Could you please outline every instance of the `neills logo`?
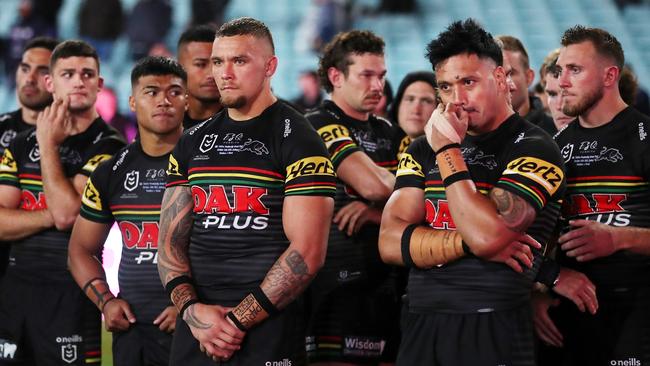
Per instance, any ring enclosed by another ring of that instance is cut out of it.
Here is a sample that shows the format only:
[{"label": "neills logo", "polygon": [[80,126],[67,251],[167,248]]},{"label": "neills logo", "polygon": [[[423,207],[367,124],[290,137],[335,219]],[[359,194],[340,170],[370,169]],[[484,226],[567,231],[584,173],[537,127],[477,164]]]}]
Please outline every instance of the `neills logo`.
[{"label": "neills logo", "polygon": [[635,358],[630,358],[626,360],[611,360],[609,364],[612,366],[640,366],[642,365],[641,361]]}]

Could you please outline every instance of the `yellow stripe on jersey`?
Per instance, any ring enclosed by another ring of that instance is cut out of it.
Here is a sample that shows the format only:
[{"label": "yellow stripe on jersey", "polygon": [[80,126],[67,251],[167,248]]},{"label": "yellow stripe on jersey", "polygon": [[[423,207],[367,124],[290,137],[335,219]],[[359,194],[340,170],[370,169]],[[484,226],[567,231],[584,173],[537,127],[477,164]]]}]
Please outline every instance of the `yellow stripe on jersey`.
[{"label": "yellow stripe on jersey", "polygon": [[285,182],[288,182],[294,179],[301,177],[318,175],[335,176],[335,171],[332,162],[327,157],[321,156],[311,156],[299,160],[286,167],[286,178]]},{"label": "yellow stripe on jersey", "polygon": [[194,174],[191,174],[189,177],[190,180],[194,179],[210,177],[225,177],[230,178],[234,177],[247,178],[267,181],[278,182],[282,182],[282,179],[272,178],[259,175],[250,174],[236,173],[198,173]]},{"label": "yellow stripe on jersey", "polygon": [[422,167],[414,158],[413,160],[412,154],[405,153],[401,157],[397,169],[396,177],[408,175],[416,175],[423,178],[425,177]]},{"label": "yellow stripe on jersey", "polygon": [[338,124],[331,124],[320,128],[317,131],[320,136],[325,143],[326,147],[329,149],[334,143],[342,141],[352,141],[349,130],[345,126]]},{"label": "yellow stripe on jersey", "polygon": [[564,172],[557,166],[549,162],[533,157],[520,157],[508,163],[506,170],[504,170],[503,175],[520,175],[539,183],[547,191],[549,195],[553,195],[559,188],[564,177]]},{"label": "yellow stripe on jersey", "polygon": [[0,162],[0,172],[9,173],[16,173],[17,171],[17,165],[15,160],[12,154],[9,149],[5,149],[2,158]]}]

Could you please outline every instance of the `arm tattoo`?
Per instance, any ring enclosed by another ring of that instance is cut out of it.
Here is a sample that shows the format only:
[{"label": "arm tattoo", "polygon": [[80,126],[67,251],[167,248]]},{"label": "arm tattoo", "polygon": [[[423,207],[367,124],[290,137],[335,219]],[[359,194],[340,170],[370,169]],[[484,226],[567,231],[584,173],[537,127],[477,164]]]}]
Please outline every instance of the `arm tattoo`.
[{"label": "arm tattoo", "polygon": [[264,292],[272,303],[279,309],[284,308],[296,298],[307,286],[315,274],[309,273],[309,269],[302,256],[297,250],[292,250],[288,253],[284,253],[276,262],[269,271],[261,286]]},{"label": "arm tattoo", "polygon": [[533,207],[526,201],[522,198],[503,189],[496,188],[491,190],[489,195],[491,200],[496,204],[497,211],[507,227],[514,231],[523,232],[530,226],[536,217],[536,213]]},{"label": "arm tattoo", "polygon": [[214,325],[211,323],[206,323],[198,319],[194,311],[194,306],[190,306],[185,312],[185,321],[188,325],[198,329],[208,329],[212,327]]},{"label": "arm tattoo", "polygon": [[162,282],[165,286],[172,279],[181,275],[190,275],[190,265],[188,256],[189,240],[193,221],[190,213],[192,209],[192,200],[189,188],[181,186],[166,189],[163,198],[161,206],[160,225],[158,252],[158,270]]},{"label": "arm tattoo", "polygon": [[82,290],[91,301],[102,311],[104,306],[108,300],[109,300],[115,296],[110,292],[109,286],[106,281],[102,278],[97,277],[90,280],[84,286]]},{"label": "arm tattoo", "polygon": [[442,154],[442,158],[444,162],[447,166],[450,171],[451,174],[455,173],[459,171],[457,167],[455,165],[453,159],[452,161],[452,156],[449,151],[443,151]]}]

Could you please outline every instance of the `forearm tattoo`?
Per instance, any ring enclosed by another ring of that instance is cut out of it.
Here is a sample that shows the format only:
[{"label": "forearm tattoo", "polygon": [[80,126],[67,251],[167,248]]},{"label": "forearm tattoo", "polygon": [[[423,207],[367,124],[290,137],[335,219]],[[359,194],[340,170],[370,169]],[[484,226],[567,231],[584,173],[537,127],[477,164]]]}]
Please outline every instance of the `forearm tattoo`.
[{"label": "forearm tattoo", "polygon": [[83,286],[82,290],[91,301],[98,307],[100,311],[103,311],[103,308],[107,301],[114,297],[110,290],[109,286],[105,279],[97,277],[90,280]]},{"label": "forearm tattoo", "polygon": [[181,187],[167,188],[164,194],[161,206],[160,225],[158,252],[158,270],[162,283],[165,285],[173,278],[183,275],[190,276],[190,265],[188,255],[189,241],[192,225],[192,218],[190,213],[192,209],[192,201],[189,187]]},{"label": "forearm tattoo", "polygon": [[309,273],[309,269],[302,256],[296,249],[282,255],[276,262],[269,271],[261,286],[262,289],[272,303],[279,309],[284,308],[296,298],[299,294],[303,292],[315,274]]},{"label": "forearm tattoo", "polygon": [[490,191],[489,197],[496,205],[497,210],[508,228],[514,231],[523,232],[527,229],[534,220],[536,214],[534,208],[522,198],[505,190],[496,188]]},{"label": "forearm tattoo", "polygon": [[454,162],[453,156],[451,155],[450,151],[442,151],[441,156],[442,160],[449,170],[450,174],[452,174],[458,172],[459,170],[456,166]]},{"label": "forearm tattoo", "polygon": [[250,328],[255,325],[258,320],[258,316],[262,315],[264,319],[268,316],[265,312],[261,305],[258,303],[253,294],[249,294],[232,311],[236,317],[246,329]]}]

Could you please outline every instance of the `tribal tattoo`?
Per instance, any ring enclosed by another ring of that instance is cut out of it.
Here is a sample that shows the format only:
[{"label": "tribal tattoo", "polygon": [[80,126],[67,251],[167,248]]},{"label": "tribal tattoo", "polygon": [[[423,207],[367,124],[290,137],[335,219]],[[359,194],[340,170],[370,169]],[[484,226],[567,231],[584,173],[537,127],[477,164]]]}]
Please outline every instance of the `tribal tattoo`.
[{"label": "tribal tattoo", "polygon": [[522,198],[505,190],[497,188],[490,190],[489,197],[496,205],[497,210],[507,227],[514,231],[521,232],[526,230],[535,219],[536,213],[533,207],[526,201]]},{"label": "tribal tattoo", "polygon": [[84,285],[82,289],[85,294],[93,301],[100,311],[103,311],[103,306],[111,299],[115,297],[111,292],[108,284],[104,278],[97,277],[90,280]]}]

